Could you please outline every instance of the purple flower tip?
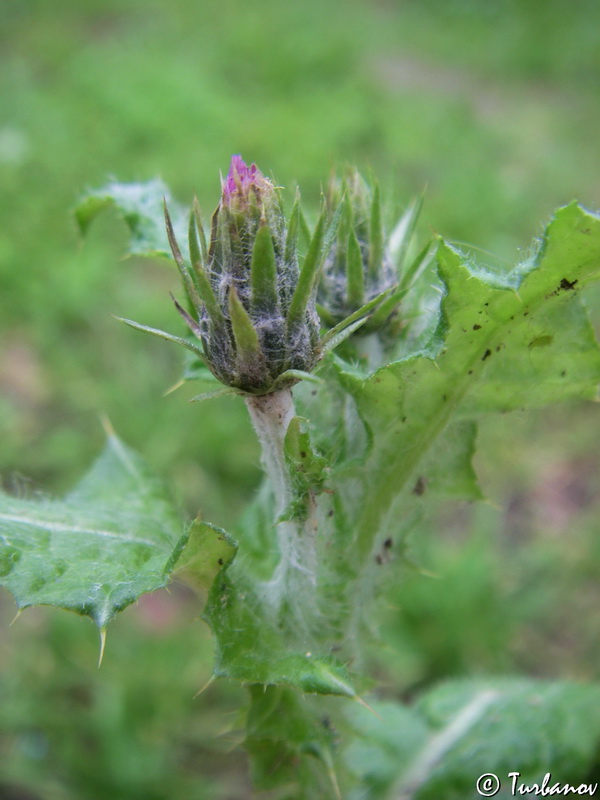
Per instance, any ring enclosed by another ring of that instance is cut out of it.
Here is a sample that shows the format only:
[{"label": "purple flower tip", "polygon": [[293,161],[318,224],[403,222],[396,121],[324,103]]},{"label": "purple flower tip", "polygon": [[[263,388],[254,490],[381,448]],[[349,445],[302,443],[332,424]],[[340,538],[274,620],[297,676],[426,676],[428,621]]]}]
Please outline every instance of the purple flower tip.
[{"label": "purple flower tip", "polygon": [[259,197],[264,190],[271,186],[270,182],[264,177],[262,173],[254,163],[249,166],[246,164],[240,155],[232,155],[229,171],[223,182],[223,200],[226,204],[230,204],[235,199],[242,201],[246,201],[252,192]]}]

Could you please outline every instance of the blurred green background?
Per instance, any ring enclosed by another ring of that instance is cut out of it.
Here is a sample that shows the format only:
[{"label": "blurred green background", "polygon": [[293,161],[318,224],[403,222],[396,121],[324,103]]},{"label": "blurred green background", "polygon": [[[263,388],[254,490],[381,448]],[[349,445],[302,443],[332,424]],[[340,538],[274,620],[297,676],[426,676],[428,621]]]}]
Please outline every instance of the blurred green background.
[{"label": "blurred green background", "polygon": [[[8,491],[62,493],[77,480],[103,444],[100,414],[168,480],[182,508],[228,526],[258,485],[257,452],[242,403],[234,399],[190,406],[194,386],[162,396],[178,377],[181,360],[175,348],[127,329],[112,318],[113,313],[177,332],[179,325],[167,293],[179,289],[175,270],[164,261],[122,260],[127,234],[115,214],[100,220],[83,244],[69,213],[81,192],[113,176],[125,181],[161,176],[184,202],[196,192],[206,212],[218,203],[219,177],[234,152],[254,161],[286,187],[299,182],[310,207],[332,167],[349,161],[374,172],[401,203],[428,187],[421,228],[482,249],[481,258],[509,264],[528,246],[554,208],[575,198],[592,208],[600,207],[600,6],[596,0],[386,0],[222,1],[191,0],[2,0],[0,7],[0,475]],[[596,408],[584,404],[485,422],[477,464],[490,505],[451,508],[413,543],[415,559],[436,577],[405,575],[390,586],[382,614],[382,641],[373,663],[383,690],[398,697],[445,676],[520,671],[533,676],[599,678],[598,416]],[[111,625],[104,667],[96,671],[97,640],[93,626],[64,612],[29,610],[9,629],[15,606],[7,593],[0,597],[0,800],[239,798],[247,795],[246,767],[239,751],[241,691],[224,683],[191,700],[210,674],[211,644],[192,597],[177,589],[144,599]],[[598,319],[599,294],[587,301]]]}]

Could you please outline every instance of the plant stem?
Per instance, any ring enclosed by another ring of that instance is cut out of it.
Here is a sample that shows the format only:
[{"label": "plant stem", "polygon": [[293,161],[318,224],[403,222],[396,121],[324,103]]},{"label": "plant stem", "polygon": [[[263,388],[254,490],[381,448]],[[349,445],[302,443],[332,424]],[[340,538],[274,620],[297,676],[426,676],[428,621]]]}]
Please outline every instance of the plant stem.
[{"label": "plant stem", "polygon": [[[316,523],[312,512],[305,522],[280,519],[289,509],[294,496],[292,481],[285,455],[285,436],[290,422],[295,415],[295,410],[291,390],[285,389],[267,395],[246,397],[246,404],[262,450],[262,464],[274,494],[274,516],[280,560],[271,579],[264,586],[266,599],[273,611],[278,612],[286,595],[294,596],[297,610],[309,611],[308,606],[314,602],[314,586],[316,582],[316,549],[315,545]],[[307,624],[307,617],[302,621]]]},{"label": "plant stem", "polygon": [[295,411],[291,389],[287,389],[264,395],[246,395],[246,404],[262,450],[262,464],[275,494],[275,514],[277,519],[283,514],[292,498],[291,482],[285,458],[284,449],[285,434]]}]

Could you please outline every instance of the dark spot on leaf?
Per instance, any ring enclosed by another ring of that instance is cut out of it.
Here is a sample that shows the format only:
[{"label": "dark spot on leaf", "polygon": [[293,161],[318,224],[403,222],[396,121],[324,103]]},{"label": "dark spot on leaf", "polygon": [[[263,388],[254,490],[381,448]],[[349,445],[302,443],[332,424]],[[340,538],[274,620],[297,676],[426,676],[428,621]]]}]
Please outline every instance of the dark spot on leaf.
[{"label": "dark spot on leaf", "polygon": [[423,476],[419,476],[413,489],[413,494],[418,496],[422,496],[426,489],[426,480]]},{"label": "dark spot on leaf", "polygon": [[489,305],[488,301],[487,303],[486,301],[484,304],[485,307],[488,307]]},{"label": "dark spot on leaf", "polygon": [[492,352],[490,349],[487,349],[482,357],[482,359],[480,360],[485,361],[490,355],[491,357]]},{"label": "dark spot on leaf", "polygon": [[474,324],[472,329],[476,331],[481,329],[481,325],[477,324]]},{"label": "dark spot on leaf", "polygon": [[317,394],[317,390],[313,390],[312,392],[311,390],[311,395],[314,396],[318,395]]},{"label": "dark spot on leaf", "polygon": [[471,375],[473,374],[473,370],[472,369],[468,371],[468,374]]},{"label": "dark spot on leaf", "polygon": [[553,335],[542,335],[533,339],[529,344],[529,348],[542,347],[548,346],[552,343],[553,339]]},{"label": "dark spot on leaf", "polygon": [[527,316],[529,315],[529,311],[524,311],[523,314],[523,316]]},{"label": "dark spot on leaf", "polygon": [[221,567],[224,563],[224,560],[221,558],[218,559],[218,563]]},{"label": "dark spot on leaf", "polygon": [[560,281],[559,290],[568,291],[573,290],[575,286],[578,282],[577,278],[572,282],[565,278]]},{"label": "dark spot on leaf", "polygon": [[380,383],[381,382],[381,378],[378,377],[374,379],[375,384],[376,383]]},{"label": "dark spot on leaf", "polygon": [[334,510],[332,509],[330,509],[327,514],[328,517],[332,517],[334,514]]},{"label": "dark spot on leaf", "polygon": [[306,454],[307,455],[305,451],[301,451],[300,454],[301,458],[306,458]]},{"label": "dark spot on leaf", "polygon": [[384,560],[381,554],[377,554],[375,557],[375,560],[377,564],[382,565],[384,562]]},{"label": "dark spot on leaf", "polygon": [[587,235],[589,235],[591,234],[591,230],[590,228],[586,228],[584,229],[580,229],[580,233]]},{"label": "dark spot on leaf", "polygon": [[401,422],[403,423],[406,422],[406,418],[407,420],[406,416],[404,416],[401,418]]},{"label": "dark spot on leaf", "polygon": [[496,352],[499,352],[501,349],[501,345],[497,345],[496,350]]},{"label": "dark spot on leaf", "polygon": [[390,550],[393,545],[393,541],[391,537],[388,537],[384,542],[383,546],[385,547],[383,548]]}]

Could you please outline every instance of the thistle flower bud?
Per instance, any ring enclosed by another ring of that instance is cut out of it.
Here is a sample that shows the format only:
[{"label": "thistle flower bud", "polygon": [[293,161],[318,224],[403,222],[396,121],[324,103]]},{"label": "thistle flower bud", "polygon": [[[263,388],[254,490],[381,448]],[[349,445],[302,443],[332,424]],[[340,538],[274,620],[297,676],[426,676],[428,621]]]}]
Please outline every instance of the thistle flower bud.
[{"label": "thistle flower bud", "polygon": [[297,244],[299,224],[299,209],[297,200],[287,221],[275,187],[254,164],[247,166],[240,156],[232,156],[230,169],[222,184],[221,202],[212,216],[210,242],[206,243],[197,203],[190,218],[189,239],[191,269],[186,265],[179,250],[167,212],[167,229],[174,256],[184,280],[192,313],[177,305],[178,310],[201,343],[205,362],[216,377],[226,385],[244,393],[265,394],[292,384],[312,369],[320,356],[319,325],[315,302],[316,285],[323,258],[326,219],[323,211],[300,271],[298,261]]},{"label": "thistle flower bud", "polygon": [[[368,184],[355,169],[351,169],[341,181],[333,177],[328,186],[327,205],[332,215],[337,208],[342,212],[335,242],[324,264],[318,295],[321,314],[328,324],[334,325],[376,298],[382,298],[379,307],[359,330],[358,334],[368,334],[384,328],[396,314],[399,303],[406,292],[407,284],[404,261],[420,209],[420,202],[413,202],[389,237],[385,231],[380,191],[376,183]],[[425,258],[425,251],[418,258]]]}]

